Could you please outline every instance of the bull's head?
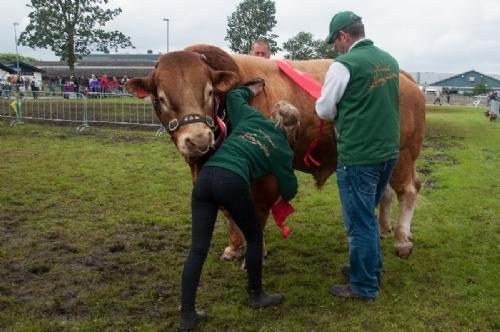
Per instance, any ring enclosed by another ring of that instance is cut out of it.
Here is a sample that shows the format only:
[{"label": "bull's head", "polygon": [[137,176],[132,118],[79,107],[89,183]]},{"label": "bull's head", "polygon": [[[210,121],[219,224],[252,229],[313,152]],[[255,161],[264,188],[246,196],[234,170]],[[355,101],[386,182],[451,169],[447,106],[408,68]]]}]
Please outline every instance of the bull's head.
[{"label": "bull's head", "polygon": [[214,146],[215,141],[213,132],[214,112],[217,103],[215,95],[226,92],[240,80],[238,76],[234,71],[215,70],[207,64],[206,57],[202,54],[190,51],[179,51],[169,53],[160,57],[156,67],[149,76],[136,78],[127,81],[125,88],[134,95],[141,98],[150,96],[157,116],[169,133],[181,154],[187,159],[192,160],[204,155]]}]

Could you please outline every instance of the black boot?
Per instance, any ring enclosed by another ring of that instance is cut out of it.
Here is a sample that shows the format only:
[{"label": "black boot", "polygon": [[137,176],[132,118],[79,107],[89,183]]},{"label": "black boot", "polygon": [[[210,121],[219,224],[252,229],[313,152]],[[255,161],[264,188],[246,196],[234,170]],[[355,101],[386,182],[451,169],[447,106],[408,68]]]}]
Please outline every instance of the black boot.
[{"label": "black boot", "polygon": [[255,309],[269,306],[281,304],[283,300],[283,296],[280,294],[265,294],[263,290],[257,291],[248,289],[249,298],[248,303],[250,307]]},{"label": "black boot", "polygon": [[179,331],[190,331],[195,328],[197,324],[201,321],[206,320],[207,316],[205,312],[201,311],[195,311],[194,309],[188,310],[181,309],[181,315]]}]

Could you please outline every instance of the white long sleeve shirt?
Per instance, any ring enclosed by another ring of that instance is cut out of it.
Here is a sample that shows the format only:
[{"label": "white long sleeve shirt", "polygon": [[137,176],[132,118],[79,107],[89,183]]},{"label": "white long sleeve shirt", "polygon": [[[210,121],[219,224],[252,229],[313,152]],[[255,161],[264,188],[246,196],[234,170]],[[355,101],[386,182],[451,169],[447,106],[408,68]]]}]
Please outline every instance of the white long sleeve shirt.
[{"label": "white long sleeve shirt", "polygon": [[350,73],[346,66],[339,62],[333,62],[330,66],[325,77],[324,85],[323,85],[320,98],[316,102],[316,112],[319,117],[325,120],[333,121],[337,114],[337,106],[344,93],[350,78]]},{"label": "white long sleeve shirt", "polygon": [[[325,77],[325,81],[322,89],[320,98],[316,101],[316,112],[319,117],[325,120],[333,121],[337,114],[337,105],[343,96],[350,78],[350,73],[346,66],[338,62],[333,62],[330,66]],[[349,51],[358,43],[366,38],[361,38],[352,44]]]}]

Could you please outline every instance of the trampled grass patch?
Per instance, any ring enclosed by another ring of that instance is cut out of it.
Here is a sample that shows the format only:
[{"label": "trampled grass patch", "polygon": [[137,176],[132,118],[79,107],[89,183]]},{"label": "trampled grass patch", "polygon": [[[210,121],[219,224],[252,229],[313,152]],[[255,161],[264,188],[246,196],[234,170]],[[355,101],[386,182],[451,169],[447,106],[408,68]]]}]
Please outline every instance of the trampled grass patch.
[{"label": "trampled grass patch", "polygon": [[[5,121],[0,123],[0,330],[27,331],[101,331],[171,331],[177,327],[181,269],[190,244],[190,199],[191,181],[188,167],[165,135],[157,139],[151,131],[93,128],[77,133],[74,128],[28,124],[11,128]],[[383,240],[384,276],[379,299],[371,303],[339,300],[328,294],[331,284],[345,282],[338,269],[347,261],[347,249],[334,175],[320,192],[309,175],[299,173],[300,193],[293,203],[297,211],[286,222],[292,229],[290,240],[283,240],[278,229],[270,221],[266,231],[268,255],[264,269],[265,288],[285,294],[283,306],[262,310],[252,310],[246,306],[246,276],[240,269],[241,262],[222,263],[217,259],[228,241],[224,218],[218,220],[198,294],[198,307],[208,311],[209,319],[199,330],[208,331],[487,331],[500,329],[500,292],[497,281],[500,271],[500,121],[490,123],[477,108],[429,107],[427,113],[427,128],[425,146],[418,164],[423,186],[413,224],[414,249],[410,258],[402,261],[393,254],[393,238]]]}]

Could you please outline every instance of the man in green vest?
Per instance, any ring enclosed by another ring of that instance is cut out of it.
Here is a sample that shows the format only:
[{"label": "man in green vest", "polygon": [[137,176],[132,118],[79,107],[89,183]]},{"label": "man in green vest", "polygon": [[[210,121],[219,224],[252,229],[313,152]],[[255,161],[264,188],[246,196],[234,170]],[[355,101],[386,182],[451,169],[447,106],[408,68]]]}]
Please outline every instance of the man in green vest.
[{"label": "man in green vest", "polygon": [[379,285],[382,274],[382,263],[378,222],[375,210],[388,184],[399,155],[400,128],[399,113],[399,67],[397,62],[391,55],[375,46],[371,40],[365,39],[364,26],[360,17],[351,11],[344,11],[338,13],[332,18],[326,43],[334,45],[340,54],[331,65],[326,75],[321,95],[316,104],[316,112],[320,118],[333,121],[337,144],[337,181],[343,213],[343,218],[349,241],[349,266],[344,266],[340,271],[349,278],[349,285],[334,285],[329,291],[335,296],[346,298],[375,299],[378,294]]}]

